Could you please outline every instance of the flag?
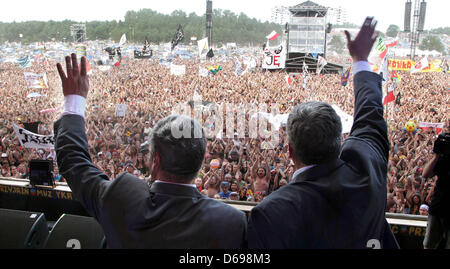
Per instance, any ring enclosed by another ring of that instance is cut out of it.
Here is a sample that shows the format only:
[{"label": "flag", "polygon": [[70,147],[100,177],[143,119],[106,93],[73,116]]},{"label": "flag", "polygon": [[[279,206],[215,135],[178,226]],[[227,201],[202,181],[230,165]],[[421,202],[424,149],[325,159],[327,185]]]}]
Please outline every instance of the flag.
[{"label": "flag", "polygon": [[396,81],[397,83],[401,82],[401,78],[395,70],[392,72],[391,78],[395,79],[393,80]]},{"label": "flag", "polygon": [[424,130],[424,131],[428,131],[430,127],[431,128],[436,128],[436,133],[438,134],[442,131],[444,127],[444,123],[433,123],[423,122],[419,122],[419,123],[418,127]]},{"label": "flag", "polygon": [[126,36],[126,34],[123,34],[121,38],[119,43],[119,47],[123,46],[126,42],[127,41]]},{"label": "flag", "polygon": [[388,90],[387,95],[386,94],[383,98],[383,105],[386,105],[387,103],[395,101],[395,97],[394,92],[397,83],[395,81],[394,84],[391,85]]},{"label": "flag", "polygon": [[308,67],[305,63],[304,61],[303,63],[302,69],[303,71],[303,88],[306,89],[307,79],[308,73],[307,69],[308,71]]},{"label": "flag", "polygon": [[120,61],[117,61],[114,65],[114,67],[118,67],[120,65]]},{"label": "flag", "polygon": [[421,70],[425,69],[429,65],[428,60],[426,55],[425,57],[420,60],[415,66],[411,68],[410,73],[413,74],[420,71]]},{"label": "flag", "polygon": [[238,60],[237,59],[234,65],[234,73],[236,76],[240,76],[243,72],[242,65],[240,61]]},{"label": "flag", "polygon": [[[92,73],[92,69],[90,64],[88,60],[87,59],[86,57],[86,71],[88,75],[91,75]],[[81,71],[81,64],[80,62],[79,67],[80,73]]]},{"label": "flag", "polygon": [[341,78],[341,85],[345,87],[347,84],[350,76],[351,68],[350,66],[342,75]]},{"label": "flag", "polygon": [[211,73],[215,75],[221,70],[222,70],[222,66],[216,65],[218,66],[211,66],[207,67],[207,68]]},{"label": "flag", "polygon": [[385,57],[382,64],[380,72],[381,77],[382,75],[383,80],[383,84],[388,82],[389,80],[388,62],[388,57]]},{"label": "flag", "polygon": [[197,40],[198,46],[199,56],[202,57],[206,56],[209,50],[208,42],[208,38],[205,38],[198,41]]},{"label": "flag", "polygon": [[286,82],[288,85],[288,87],[290,87],[292,83],[292,77],[291,79],[290,75],[286,75],[285,78]]},{"label": "flag", "polygon": [[177,32],[175,34],[173,39],[171,43],[171,50],[173,50],[178,44],[178,43],[183,41],[184,39],[184,34],[183,29],[181,25],[181,23],[178,27]]},{"label": "flag", "polygon": [[387,53],[387,49],[385,44],[381,36],[382,35],[380,35],[377,42],[376,49],[379,53],[379,57],[383,60]]},{"label": "flag", "polygon": [[210,58],[213,58],[214,56],[214,54],[212,49],[211,47],[206,56]]},{"label": "flag", "polygon": [[316,73],[319,74],[320,74],[322,69],[327,65],[327,63],[326,59],[321,56],[318,56],[318,59]]},{"label": "flag", "polygon": [[27,56],[17,59],[17,63],[18,63],[20,68],[23,69],[29,67],[33,66],[32,65],[31,61],[29,56],[27,54]]},{"label": "flag", "polygon": [[265,37],[271,41],[275,40],[279,35],[276,31],[272,31],[268,36]]},{"label": "flag", "polygon": [[397,39],[392,42],[388,44],[386,44],[386,46],[387,48],[396,46],[399,42],[399,40]]}]

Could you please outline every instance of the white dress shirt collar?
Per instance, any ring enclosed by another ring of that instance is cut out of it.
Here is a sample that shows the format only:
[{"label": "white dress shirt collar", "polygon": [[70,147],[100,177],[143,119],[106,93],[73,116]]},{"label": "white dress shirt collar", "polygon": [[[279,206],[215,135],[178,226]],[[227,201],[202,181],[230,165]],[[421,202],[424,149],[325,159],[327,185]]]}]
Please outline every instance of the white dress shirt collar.
[{"label": "white dress shirt collar", "polygon": [[156,179],[155,183],[163,183],[177,185],[181,186],[190,187],[196,188],[196,185],[194,184],[185,184],[179,183],[169,182],[157,180]]},{"label": "white dress shirt collar", "polygon": [[317,165],[308,165],[310,166],[303,167],[295,171],[293,175],[292,179],[295,179],[298,175],[311,168]]}]

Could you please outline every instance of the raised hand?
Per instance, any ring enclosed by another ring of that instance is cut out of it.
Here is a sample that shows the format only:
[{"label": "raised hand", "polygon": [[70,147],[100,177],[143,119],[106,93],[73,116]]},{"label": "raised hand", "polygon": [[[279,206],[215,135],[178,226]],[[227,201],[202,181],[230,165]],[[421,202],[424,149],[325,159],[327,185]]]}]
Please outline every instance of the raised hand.
[{"label": "raised hand", "polygon": [[350,32],[346,31],[345,30],[345,34],[347,38],[347,45],[351,56],[354,62],[361,61],[367,61],[371,50],[378,36],[378,33],[375,33],[375,28],[377,24],[377,21],[374,21],[373,17],[367,17],[364,23],[356,37],[352,42]]},{"label": "raised hand", "polygon": [[66,61],[67,77],[60,63],[57,64],[57,67],[62,83],[63,92],[64,96],[71,95],[78,95],[82,96],[86,98],[89,90],[89,80],[86,69],[86,58],[84,57],[81,58],[81,68],[78,67],[77,57],[74,53],[70,56],[66,56],[65,59]]}]

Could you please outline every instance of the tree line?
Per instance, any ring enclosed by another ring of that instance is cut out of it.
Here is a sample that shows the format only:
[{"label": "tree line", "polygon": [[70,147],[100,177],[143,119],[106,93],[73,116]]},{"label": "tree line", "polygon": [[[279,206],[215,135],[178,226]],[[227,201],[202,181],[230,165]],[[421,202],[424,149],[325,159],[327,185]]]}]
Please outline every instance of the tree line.
[{"label": "tree line", "polygon": [[[21,42],[25,43],[54,41],[73,41],[70,31],[70,25],[81,23],[86,23],[86,35],[88,40],[115,40],[117,43],[125,32],[128,41],[141,43],[147,38],[149,42],[158,43],[171,41],[180,23],[183,27],[185,36],[184,43],[189,43],[192,36],[200,39],[206,36],[206,16],[199,16],[195,13],[187,14],[180,10],[175,10],[169,15],[162,14],[150,9],[142,9],[138,11],[126,11],[124,21],[101,21],[77,22],[69,20],[59,21],[32,21],[24,22],[0,23],[0,42]],[[282,26],[274,23],[264,22],[248,17],[245,13],[236,14],[228,10],[214,9],[213,14],[213,40],[215,44],[230,42],[235,42],[242,45],[249,44],[259,44],[266,41],[266,36],[274,30],[281,34]]]}]

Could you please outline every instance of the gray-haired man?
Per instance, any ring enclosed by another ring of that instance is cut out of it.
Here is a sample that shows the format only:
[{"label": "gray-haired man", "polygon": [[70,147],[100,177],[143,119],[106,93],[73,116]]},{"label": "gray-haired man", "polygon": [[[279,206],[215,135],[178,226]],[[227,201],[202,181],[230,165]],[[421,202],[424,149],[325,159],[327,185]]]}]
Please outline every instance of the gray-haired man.
[{"label": "gray-haired man", "polygon": [[256,248],[395,248],[397,245],[385,218],[387,159],[389,147],[386,124],[383,117],[381,77],[371,71],[367,59],[376,39],[375,29],[376,23],[372,18],[367,18],[355,40],[351,40],[350,35],[346,32],[349,50],[354,62],[355,118],[350,135],[341,148],[341,120],[329,104],[318,102],[309,102],[294,108],[289,116],[287,126],[290,156],[296,167],[292,182],[270,195],[251,211],[248,232],[248,247]]},{"label": "gray-haired man", "polygon": [[164,248],[193,249],[220,248],[237,249],[245,246],[247,224],[245,214],[224,203],[203,196],[193,184],[204,159],[206,148],[205,136],[201,125],[191,118],[184,116],[168,116],[157,123],[150,135],[151,174],[154,181],[150,188],[143,180],[125,172],[112,181],[92,163],[89,153],[89,147],[85,131],[84,111],[89,87],[89,79],[86,73],[86,58],[81,58],[81,68],[79,72],[76,54],[66,57],[67,77],[59,63],[57,67],[61,78],[65,100],[65,110],[61,117],[55,124],[55,145],[59,170],[68,183],[76,199],[80,201],[90,215],[97,219],[104,231],[108,248]]}]

